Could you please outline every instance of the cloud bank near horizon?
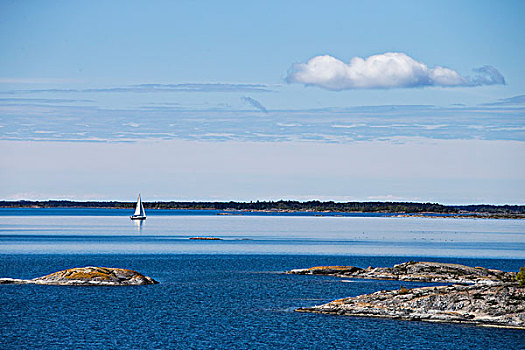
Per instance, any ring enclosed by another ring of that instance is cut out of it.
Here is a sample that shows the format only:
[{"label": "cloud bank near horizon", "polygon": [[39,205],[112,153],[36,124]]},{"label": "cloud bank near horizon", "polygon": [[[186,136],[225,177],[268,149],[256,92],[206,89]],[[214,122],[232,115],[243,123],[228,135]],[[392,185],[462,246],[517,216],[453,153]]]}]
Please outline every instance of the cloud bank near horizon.
[{"label": "cloud bank near horizon", "polygon": [[158,93],[181,92],[188,92],[211,93],[215,92],[226,93],[251,92],[249,93],[274,92],[273,87],[267,84],[245,83],[182,83],[170,84],[148,83],[125,86],[104,88],[88,88],[84,89],[64,88],[31,89],[21,90],[8,90],[0,91],[0,94],[7,94],[11,95],[22,94],[47,93]]},{"label": "cloud bank near horizon", "polygon": [[348,64],[330,55],[325,55],[313,57],[306,63],[300,63],[292,65],[286,78],[287,83],[297,83],[309,86],[316,86],[330,90],[366,89],[381,88],[385,89],[394,88],[410,88],[430,86],[451,87],[468,87],[486,85],[506,84],[504,76],[495,68],[489,65],[474,69],[474,76],[463,76],[454,70],[441,66],[429,67],[423,63],[415,60],[404,53],[396,52],[387,52],[387,53],[370,56],[366,58],[353,57]]},{"label": "cloud bank near horizon", "polygon": [[351,143],[359,141],[374,141],[381,140],[395,143],[414,138],[435,139],[525,141],[525,106],[456,106],[442,107],[431,105],[392,105],[286,110],[267,110],[263,117],[261,108],[243,109],[212,107],[205,109],[188,108],[178,104],[117,109],[92,106],[75,106],[59,104],[5,103],[0,102],[0,140],[13,141],[45,141],[112,142],[130,142],[145,140],[240,141],[288,142],[297,141],[331,143]]},{"label": "cloud bank near horizon", "polygon": [[247,103],[264,113],[268,114],[268,111],[264,105],[263,105],[258,101],[248,96],[245,96],[241,97],[241,99],[242,101]]},{"label": "cloud bank near horizon", "polygon": [[519,95],[508,98],[499,99],[497,102],[487,103],[481,104],[484,106],[514,106],[525,105],[525,95]]}]

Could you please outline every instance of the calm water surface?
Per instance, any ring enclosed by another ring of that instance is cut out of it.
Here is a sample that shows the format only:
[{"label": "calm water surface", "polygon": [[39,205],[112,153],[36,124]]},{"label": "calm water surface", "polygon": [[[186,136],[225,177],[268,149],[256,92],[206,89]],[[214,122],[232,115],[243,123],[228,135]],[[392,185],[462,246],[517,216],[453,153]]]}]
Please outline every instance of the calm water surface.
[{"label": "calm water surface", "polygon": [[[76,266],[94,265],[133,268],[160,281],[160,285],[132,287],[81,287],[10,285],[0,286],[0,347],[4,349],[125,348],[147,349],[151,348],[292,349],[358,348],[363,349],[525,349],[525,332],[520,330],[497,329],[460,325],[294,313],[293,308],[323,303],[338,298],[400,287],[400,282],[358,280],[347,283],[333,277],[285,275],[281,272],[294,268],[324,265],[388,266],[409,260],[435,260],[514,271],[525,264],[525,232],[523,220],[499,220],[392,218],[367,216],[349,217],[276,216],[169,215],[150,216],[142,227],[136,227],[126,215],[99,215],[63,215],[62,211],[48,216],[0,211],[0,276],[29,278]],[[189,241],[192,236],[220,236],[223,241]],[[405,287],[423,286],[428,284],[402,282]]]},{"label": "calm water surface", "polygon": [[[402,218],[378,216],[374,214],[353,214],[361,216],[335,217],[300,216],[246,215],[216,215],[216,211],[206,211],[197,216],[195,211],[187,211],[190,215],[183,215],[185,211],[164,210],[162,215],[151,216],[139,227],[127,217],[131,211],[99,209],[41,209],[49,215],[43,215],[39,209],[0,209],[0,253],[135,253],[262,254],[309,254],[354,255],[417,256],[523,258],[525,250],[525,220],[454,219],[446,218]],[[221,237],[222,241],[189,241],[191,236],[206,236]]]}]

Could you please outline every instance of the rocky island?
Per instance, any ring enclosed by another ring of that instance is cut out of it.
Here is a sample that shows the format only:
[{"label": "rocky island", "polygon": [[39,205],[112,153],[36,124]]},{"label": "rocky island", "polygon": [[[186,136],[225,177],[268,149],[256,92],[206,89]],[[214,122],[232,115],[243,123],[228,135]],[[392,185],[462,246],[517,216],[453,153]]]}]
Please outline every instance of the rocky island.
[{"label": "rocky island", "polygon": [[351,278],[450,283],[454,285],[407,289],[403,287],[399,290],[379,291],[375,293],[340,299],[322,305],[296,309],[299,312],[308,312],[329,314],[378,317],[435,322],[451,322],[525,329],[525,285],[520,285],[516,279],[516,273],[463,265],[429,262],[407,262],[393,267],[371,268],[364,269],[352,266],[320,266],[307,269],[300,269],[287,271],[291,274],[327,275]]},{"label": "rocky island", "polygon": [[465,284],[482,283],[510,282],[515,280],[516,273],[478,267],[473,267],[457,264],[429,262],[414,262],[412,261],[388,267],[369,267],[365,269],[353,266],[320,266],[303,269],[296,269],[286,272],[289,274],[302,274],[327,275],[339,277],[369,279],[410,281],[425,282],[456,283]]},{"label": "rocky island", "polygon": [[214,240],[214,241],[218,240],[222,240],[221,238],[217,237],[203,237],[197,236],[199,237],[191,237],[188,239],[193,240]]},{"label": "rocky island", "polygon": [[127,269],[119,268],[96,267],[88,266],[90,267],[73,268],[56,272],[48,275],[27,280],[10,278],[0,278],[0,284],[30,284],[53,285],[97,286],[118,286],[141,285],[158,284],[158,282],[151,278],[143,275],[136,271]]}]

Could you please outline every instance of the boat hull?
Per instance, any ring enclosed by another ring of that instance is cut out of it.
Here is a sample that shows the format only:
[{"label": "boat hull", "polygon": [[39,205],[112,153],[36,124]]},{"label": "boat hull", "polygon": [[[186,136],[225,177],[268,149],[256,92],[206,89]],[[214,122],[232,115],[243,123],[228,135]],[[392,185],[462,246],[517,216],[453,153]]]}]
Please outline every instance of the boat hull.
[{"label": "boat hull", "polygon": [[144,220],[147,218],[144,216],[130,216],[130,219],[133,220]]}]

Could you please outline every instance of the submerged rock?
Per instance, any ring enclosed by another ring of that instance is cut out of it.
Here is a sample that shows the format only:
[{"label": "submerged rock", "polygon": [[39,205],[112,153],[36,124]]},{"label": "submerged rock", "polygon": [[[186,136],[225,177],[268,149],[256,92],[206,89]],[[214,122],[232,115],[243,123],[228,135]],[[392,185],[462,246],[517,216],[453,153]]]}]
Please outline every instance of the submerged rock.
[{"label": "submerged rock", "polygon": [[28,280],[8,278],[0,278],[0,284],[32,284],[55,285],[88,285],[92,286],[96,285],[103,286],[144,285],[153,284],[158,284],[158,282],[151,278],[143,275],[136,271],[127,269],[117,268],[95,267],[84,267],[80,268],[73,268],[56,272],[45,276]]},{"label": "submerged rock", "polygon": [[352,266],[320,266],[304,269],[296,269],[286,272],[290,274],[305,274],[326,275],[349,278],[412,281],[425,282],[456,283],[462,283],[466,284],[479,283],[484,283],[488,284],[514,281],[516,273],[478,267],[473,267],[457,264],[430,262],[407,262],[390,267],[379,267],[377,268],[369,267],[365,269]]},{"label": "submerged rock", "polygon": [[502,283],[497,285],[457,285],[408,289],[404,288],[392,291],[380,291],[370,294],[336,300],[323,305],[296,309],[299,312],[307,312],[331,314],[361,316],[383,317],[407,320],[414,320],[434,322],[445,322],[468,323],[525,329],[525,286],[508,283]]}]

